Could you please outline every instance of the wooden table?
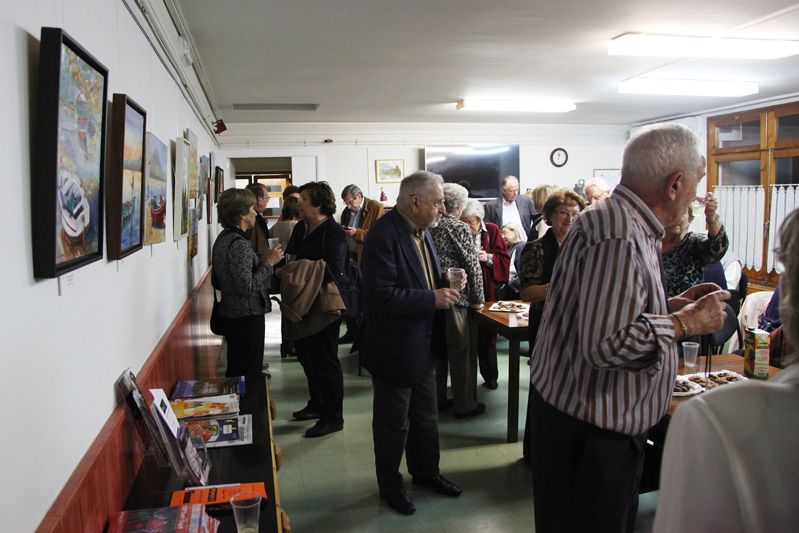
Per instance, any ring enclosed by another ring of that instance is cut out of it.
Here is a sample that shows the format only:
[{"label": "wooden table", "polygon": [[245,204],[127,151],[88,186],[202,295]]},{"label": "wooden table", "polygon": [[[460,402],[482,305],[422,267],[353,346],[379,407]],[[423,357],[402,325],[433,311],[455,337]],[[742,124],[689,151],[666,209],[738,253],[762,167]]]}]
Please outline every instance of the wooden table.
[{"label": "wooden table", "polygon": [[[482,326],[491,331],[508,339],[509,343],[508,388],[507,442],[518,442],[519,388],[519,376],[520,342],[528,338],[528,321],[517,318],[517,312],[493,312],[487,310],[496,302],[486,302],[482,309],[471,311],[470,345],[473,360],[476,360],[477,344],[477,326]],[[476,368],[473,376],[476,383]]]},{"label": "wooden table", "polygon": [[[735,354],[713,355],[711,371],[728,370],[744,375],[744,358]],[[685,369],[681,358],[678,370],[678,375],[690,374],[704,372],[706,356],[699,356],[696,367]],[[680,404],[696,396],[691,396],[673,397],[667,413],[670,416]],[[769,379],[775,376],[782,370],[776,367],[769,366]]]}]

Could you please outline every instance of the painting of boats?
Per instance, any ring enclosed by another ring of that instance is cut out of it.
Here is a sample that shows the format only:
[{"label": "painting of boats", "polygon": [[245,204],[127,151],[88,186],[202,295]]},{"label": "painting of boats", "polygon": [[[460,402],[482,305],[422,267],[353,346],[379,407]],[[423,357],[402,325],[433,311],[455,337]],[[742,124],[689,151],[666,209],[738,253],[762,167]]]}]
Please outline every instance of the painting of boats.
[{"label": "painting of boats", "polygon": [[54,277],[102,258],[103,215],[102,194],[107,83],[107,69],[59,28],[42,28],[42,41],[40,53],[40,77],[39,110],[36,129],[37,137],[32,189],[34,196],[50,206],[46,215],[34,217],[34,276],[39,277]]},{"label": "painting of boats", "polygon": [[167,160],[168,154],[166,145],[150,132],[146,133],[146,147],[147,151],[146,164],[145,197],[144,244],[154,244],[164,242],[166,231],[165,217],[167,209]]}]

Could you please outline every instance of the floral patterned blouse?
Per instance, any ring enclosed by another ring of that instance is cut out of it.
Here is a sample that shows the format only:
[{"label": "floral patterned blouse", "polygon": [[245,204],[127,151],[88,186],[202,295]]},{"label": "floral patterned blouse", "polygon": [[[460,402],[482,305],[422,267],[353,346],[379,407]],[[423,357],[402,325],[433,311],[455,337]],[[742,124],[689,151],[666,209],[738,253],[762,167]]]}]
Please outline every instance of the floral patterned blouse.
[{"label": "floral patterned blouse", "polygon": [[437,226],[429,230],[436,246],[442,272],[451,267],[465,268],[467,278],[467,289],[461,293],[459,301],[457,305],[465,307],[478,305],[484,303],[484,293],[481,269],[477,259],[472,239],[471,232],[465,223],[445,213],[440,219]]},{"label": "floral patterned blouse", "polygon": [[667,292],[669,297],[676,296],[691,287],[702,282],[705,267],[709,264],[720,260],[726,252],[729,244],[725,229],[723,225],[714,238],[701,233],[688,232],[680,242],[671,250],[663,255],[663,263]]}]

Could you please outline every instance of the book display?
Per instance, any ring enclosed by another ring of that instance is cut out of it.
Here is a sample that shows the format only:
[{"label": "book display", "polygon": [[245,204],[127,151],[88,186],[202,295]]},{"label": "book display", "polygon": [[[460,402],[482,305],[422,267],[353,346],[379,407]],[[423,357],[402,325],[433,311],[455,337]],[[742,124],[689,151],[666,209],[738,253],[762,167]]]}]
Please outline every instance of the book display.
[{"label": "book display", "polygon": [[202,380],[182,380],[177,382],[173,390],[171,397],[172,400],[181,399],[233,394],[243,395],[245,392],[245,380],[243,376],[236,377],[213,378]]},{"label": "book display", "polygon": [[168,464],[167,452],[155,419],[146,403],[140,390],[134,373],[128,368],[121,374],[116,383],[118,390],[128,406],[136,423],[136,430],[145,445],[155,457],[158,464],[164,466]]},{"label": "book display", "polygon": [[118,512],[110,521],[108,533],[139,533],[161,531],[168,531],[178,533],[216,533],[220,521],[206,514],[204,505],[196,504],[190,504],[173,507],[165,507]]},{"label": "book display", "polygon": [[237,394],[215,396],[174,400],[171,403],[171,408],[178,419],[212,417],[237,415],[239,411],[239,398]]},{"label": "book display", "polygon": [[250,414],[231,417],[210,418],[201,420],[189,420],[181,423],[187,430],[191,437],[199,436],[208,448],[252,444],[252,418]]}]

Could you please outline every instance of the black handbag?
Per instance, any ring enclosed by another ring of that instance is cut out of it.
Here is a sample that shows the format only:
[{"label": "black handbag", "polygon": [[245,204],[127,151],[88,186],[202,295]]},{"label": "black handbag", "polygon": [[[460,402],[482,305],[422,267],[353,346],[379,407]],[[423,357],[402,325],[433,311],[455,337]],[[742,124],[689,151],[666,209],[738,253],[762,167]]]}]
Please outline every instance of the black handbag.
[{"label": "black handbag", "polygon": [[[224,336],[226,332],[228,319],[221,314],[221,301],[217,300],[215,287],[213,287],[213,298],[214,298],[210,322],[210,326],[211,332],[215,334],[215,335]],[[212,269],[212,286],[215,285],[214,280],[214,274]]]}]

